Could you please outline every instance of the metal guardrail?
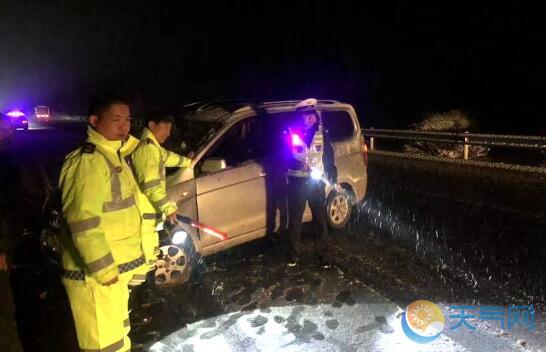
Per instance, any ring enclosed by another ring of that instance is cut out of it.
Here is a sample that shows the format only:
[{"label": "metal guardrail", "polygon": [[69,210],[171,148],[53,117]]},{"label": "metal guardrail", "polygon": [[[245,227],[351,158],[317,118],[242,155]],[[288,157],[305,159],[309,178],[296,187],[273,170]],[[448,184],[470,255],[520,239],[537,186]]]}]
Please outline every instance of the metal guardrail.
[{"label": "metal guardrail", "polygon": [[464,146],[464,159],[468,161],[469,147],[473,145],[489,147],[493,146],[520,149],[538,149],[546,152],[546,137],[536,136],[510,135],[464,133],[442,132],[433,132],[400,130],[377,129],[362,129],[364,136],[370,140],[370,150],[375,150],[375,139],[388,139],[427,142],[455,144],[460,144]]}]

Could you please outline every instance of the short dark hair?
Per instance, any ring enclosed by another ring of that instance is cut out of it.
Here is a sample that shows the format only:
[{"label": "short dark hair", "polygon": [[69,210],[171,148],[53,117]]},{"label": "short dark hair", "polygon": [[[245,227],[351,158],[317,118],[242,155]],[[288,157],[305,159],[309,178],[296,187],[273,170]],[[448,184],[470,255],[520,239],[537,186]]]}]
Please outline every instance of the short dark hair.
[{"label": "short dark hair", "polygon": [[113,104],[124,104],[130,106],[129,99],[120,94],[116,92],[99,92],[94,95],[90,101],[89,108],[89,116],[95,115],[99,116],[110,108]]},{"label": "short dark hair", "polygon": [[146,127],[151,122],[153,122],[157,124],[160,123],[170,123],[174,124],[175,123],[175,119],[173,115],[161,110],[153,110],[146,116],[145,123]]}]

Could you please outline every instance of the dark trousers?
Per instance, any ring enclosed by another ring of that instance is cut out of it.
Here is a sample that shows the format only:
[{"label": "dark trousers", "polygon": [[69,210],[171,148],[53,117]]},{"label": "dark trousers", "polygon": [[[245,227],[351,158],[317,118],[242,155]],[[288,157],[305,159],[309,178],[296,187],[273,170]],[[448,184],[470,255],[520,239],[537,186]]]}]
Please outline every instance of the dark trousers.
[{"label": "dark trousers", "polygon": [[288,217],[287,202],[287,191],[286,170],[282,168],[278,168],[273,165],[267,168],[266,185],[267,202],[266,207],[267,218],[266,225],[267,233],[271,233],[275,231],[276,225],[276,214],[278,209],[280,222],[278,230],[279,233],[284,233],[287,228]]},{"label": "dark trousers", "polygon": [[23,352],[19,339],[15,319],[15,310],[9,276],[9,273],[5,271],[0,271],[0,347],[3,352]]},{"label": "dark trousers", "polygon": [[322,181],[318,181],[303,177],[288,177],[288,208],[289,216],[288,233],[293,252],[296,256],[301,254],[301,230],[306,203],[308,202],[313,215],[313,220],[319,227],[319,236],[316,236],[315,248],[319,254],[323,254],[328,245],[329,233],[326,219],[325,200],[325,185]]}]

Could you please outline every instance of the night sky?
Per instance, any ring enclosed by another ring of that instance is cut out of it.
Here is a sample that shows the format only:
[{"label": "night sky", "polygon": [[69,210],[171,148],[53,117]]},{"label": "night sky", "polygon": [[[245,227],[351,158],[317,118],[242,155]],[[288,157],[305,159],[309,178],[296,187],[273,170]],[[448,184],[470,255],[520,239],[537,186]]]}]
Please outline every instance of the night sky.
[{"label": "night sky", "polygon": [[225,97],[240,99],[272,100],[305,98],[310,96],[347,101],[355,105],[365,127],[407,128],[409,124],[421,120],[428,112],[457,108],[467,112],[479,122],[479,132],[544,133],[546,80],[546,61],[542,52],[546,42],[546,26],[542,11],[519,5],[500,5],[495,2],[429,2],[426,6],[407,1],[355,2],[279,1],[41,1],[0,1],[0,110],[13,106],[48,104],[54,110],[72,113],[85,113],[89,95],[99,87],[114,86],[123,89],[134,98],[135,108],[161,104],[175,108],[188,101]]}]

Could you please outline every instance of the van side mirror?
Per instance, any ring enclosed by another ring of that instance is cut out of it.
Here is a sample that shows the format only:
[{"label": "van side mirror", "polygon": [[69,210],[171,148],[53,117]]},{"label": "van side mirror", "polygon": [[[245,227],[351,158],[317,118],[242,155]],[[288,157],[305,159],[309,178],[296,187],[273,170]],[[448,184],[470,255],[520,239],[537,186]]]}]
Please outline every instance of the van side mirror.
[{"label": "van side mirror", "polygon": [[204,173],[212,173],[217,172],[223,170],[227,168],[227,164],[225,159],[219,158],[207,158],[209,159],[205,159],[201,167],[201,172]]}]

